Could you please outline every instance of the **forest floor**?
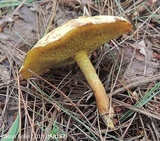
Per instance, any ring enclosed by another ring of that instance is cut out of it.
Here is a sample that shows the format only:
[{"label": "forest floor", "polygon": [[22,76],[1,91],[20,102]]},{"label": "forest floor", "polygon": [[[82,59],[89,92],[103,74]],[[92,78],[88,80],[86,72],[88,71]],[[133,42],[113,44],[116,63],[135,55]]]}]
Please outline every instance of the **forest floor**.
[{"label": "forest floor", "polygon": [[[0,139],[4,140],[16,138],[16,140],[43,140],[88,141],[160,141],[160,54],[160,1],[158,0],[60,0],[23,0],[22,2],[10,0],[1,0],[0,3]],[[132,23],[134,33],[126,34],[105,44],[91,54],[90,59],[96,70],[111,100],[111,104],[114,110],[114,129],[107,128],[98,113],[94,96],[92,91],[81,71],[76,63],[56,69],[47,70],[42,76],[34,76],[25,81],[19,72],[25,58],[26,53],[34,46],[36,42],[44,36],[48,32],[72,19],[82,16],[94,16],[96,15],[111,15],[124,17]]]}]

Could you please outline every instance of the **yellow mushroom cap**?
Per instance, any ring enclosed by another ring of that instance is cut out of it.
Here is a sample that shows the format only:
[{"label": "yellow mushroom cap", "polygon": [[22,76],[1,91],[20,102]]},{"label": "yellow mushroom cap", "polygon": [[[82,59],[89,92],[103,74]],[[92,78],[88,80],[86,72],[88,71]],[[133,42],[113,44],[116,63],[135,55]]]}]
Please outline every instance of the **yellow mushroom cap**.
[{"label": "yellow mushroom cap", "polygon": [[71,63],[74,62],[74,55],[80,51],[85,51],[89,54],[99,47],[103,44],[108,42],[112,39],[119,37],[119,36],[132,31],[132,28],[130,22],[129,22],[125,19],[121,17],[100,15],[101,16],[87,17],[79,17],[81,18],[71,20],[59,27],[53,30],[46,35],[38,41],[35,45],[26,55],[23,65],[20,70],[21,75],[22,74],[23,78],[27,79],[33,75],[29,70],[30,70],[37,74],[41,74],[45,72],[47,69],[60,67]]}]

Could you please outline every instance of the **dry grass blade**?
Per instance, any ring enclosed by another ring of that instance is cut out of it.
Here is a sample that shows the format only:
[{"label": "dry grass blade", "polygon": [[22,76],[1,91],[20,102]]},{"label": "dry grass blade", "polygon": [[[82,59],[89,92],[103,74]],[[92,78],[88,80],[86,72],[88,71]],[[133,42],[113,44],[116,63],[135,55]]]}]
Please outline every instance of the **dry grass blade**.
[{"label": "dry grass blade", "polygon": [[119,88],[113,91],[112,94],[112,95],[116,95],[115,94],[123,92],[127,90],[135,87],[141,85],[145,83],[154,82],[152,81],[160,80],[160,74],[157,74],[149,77],[147,77],[143,79],[137,78],[139,79],[136,79],[140,81],[133,80],[135,81],[127,85],[124,85],[124,83],[122,88]]},{"label": "dry grass blade", "polygon": [[152,117],[158,120],[160,120],[159,114],[154,113],[151,111],[144,111],[143,109],[136,107],[133,106],[128,104],[121,101],[120,101],[113,99],[114,102],[118,103],[123,106],[124,106],[133,111],[143,114],[147,116]]},{"label": "dry grass blade", "polygon": [[76,104],[73,103],[71,99],[67,96],[59,89],[55,86],[46,80],[32,72],[33,74],[37,76],[37,77],[41,79],[49,85],[58,92],[71,103],[74,108],[85,118],[87,122],[91,125],[87,118],[86,117],[80,110],[76,105]]}]

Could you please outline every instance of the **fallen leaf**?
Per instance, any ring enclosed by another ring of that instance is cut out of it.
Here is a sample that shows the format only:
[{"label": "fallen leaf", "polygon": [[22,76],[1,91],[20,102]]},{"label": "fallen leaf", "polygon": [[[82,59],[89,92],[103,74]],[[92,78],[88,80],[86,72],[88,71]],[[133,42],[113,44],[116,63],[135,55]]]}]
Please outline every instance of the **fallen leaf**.
[{"label": "fallen leaf", "polygon": [[56,24],[56,26],[59,26],[65,23],[70,20],[78,17],[76,12],[75,11],[71,11],[65,8],[63,7],[65,6],[59,5],[58,9],[57,7],[57,12],[55,13],[57,13],[55,17],[54,21]]},{"label": "fallen leaf", "polygon": [[147,7],[148,9],[152,9],[154,4],[158,1],[156,0],[148,0],[146,1],[138,7],[137,11],[132,15],[136,16],[141,15],[146,15],[144,14],[148,13]]},{"label": "fallen leaf", "polygon": [[154,73],[157,69],[159,65],[158,61],[156,62],[152,61],[154,60],[154,54],[150,47],[146,46],[144,40],[140,40],[142,41],[137,42],[131,46],[127,47],[124,51],[124,59],[123,61],[125,62],[129,60],[131,61],[128,65],[128,70],[127,68],[124,74],[125,78],[130,81],[135,80],[135,78],[141,78],[146,76],[150,76],[154,74]]},{"label": "fallen leaf", "polygon": [[145,51],[146,46],[144,40],[142,40],[136,44],[134,45],[138,47],[136,48],[139,49],[141,54],[143,54],[146,58],[146,49]]},{"label": "fallen leaf", "polygon": [[0,65],[0,73],[1,71],[0,76],[0,81],[5,82],[9,80],[10,78],[10,74],[7,68],[8,67],[3,66],[5,65]]},{"label": "fallen leaf", "polygon": [[[3,54],[1,55],[5,56],[7,52],[7,54],[9,58],[13,58],[17,65],[18,64],[20,65],[23,58],[24,60],[24,56],[23,52],[19,51],[19,48],[25,52],[29,50],[33,43],[34,44],[37,40],[37,33],[35,29],[37,29],[36,14],[35,14],[26,6],[24,6],[17,10],[17,12],[11,17],[7,17],[2,21],[1,22],[2,24],[5,20],[6,22],[6,23],[3,29],[3,32],[0,33],[0,39],[1,39],[0,43],[0,47],[3,51]],[[6,79],[8,78],[7,74],[6,73],[6,76],[7,77],[3,76],[2,75],[3,79]],[[5,64],[3,64],[7,67],[11,67],[9,65]],[[7,73],[4,68],[2,68],[5,74],[6,72]],[[12,21],[12,23],[11,23],[7,21]]]},{"label": "fallen leaf", "polygon": [[136,51],[135,56],[136,59],[140,61],[145,61],[145,59],[147,56],[147,51],[146,53],[147,50],[144,40],[139,41],[141,42],[137,42],[133,45]]},{"label": "fallen leaf", "polygon": [[94,5],[94,2],[91,0],[61,0],[60,3],[60,4],[64,5],[65,4],[69,6],[74,7],[74,8],[77,7],[77,4],[84,5]]},{"label": "fallen leaf", "polygon": [[2,32],[5,24],[9,22],[13,22],[14,21],[11,15],[6,15],[8,16],[4,16],[0,17],[0,32]]},{"label": "fallen leaf", "polygon": [[131,81],[136,79],[134,78],[140,78],[142,79],[144,77],[153,75],[154,73],[157,69],[159,65],[159,63],[148,62],[148,64],[144,63],[146,62],[141,62],[137,60],[133,60],[131,64],[129,65],[128,70],[127,68],[124,74],[126,79],[130,80]]}]

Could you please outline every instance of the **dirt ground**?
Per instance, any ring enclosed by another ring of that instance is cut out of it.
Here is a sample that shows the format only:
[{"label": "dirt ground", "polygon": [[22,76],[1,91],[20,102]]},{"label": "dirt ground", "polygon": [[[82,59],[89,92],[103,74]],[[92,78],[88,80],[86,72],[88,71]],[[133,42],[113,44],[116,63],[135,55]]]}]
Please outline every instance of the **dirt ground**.
[{"label": "dirt ground", "polygon": [[[160,54],[160,0],[101,0],[26,0],[22,1],[1,0],[0,3],[0,139],[5,140],[10,136],[18,140],[27,140],[25,141],[35,140],[82,141],[160,141]],[[59,68],[47,70],[42,76],[33,76],[27,80],[23,79],[19,71],[23,63],[26,54],[35,44],[40,39],[47,33],[70,20],[82,16],[94,16],[96,15],[111,15],[123,17],[130,21],[134,29],[134,33],[128,33],[101,46],[90,55],[90,59],[96,70],[111,100],[112,107],[114,108],[114,129],[107,128],[98,113],[95,100],[93,93],[84,76],[76,63]]]}]

